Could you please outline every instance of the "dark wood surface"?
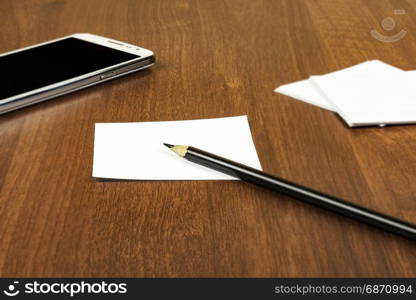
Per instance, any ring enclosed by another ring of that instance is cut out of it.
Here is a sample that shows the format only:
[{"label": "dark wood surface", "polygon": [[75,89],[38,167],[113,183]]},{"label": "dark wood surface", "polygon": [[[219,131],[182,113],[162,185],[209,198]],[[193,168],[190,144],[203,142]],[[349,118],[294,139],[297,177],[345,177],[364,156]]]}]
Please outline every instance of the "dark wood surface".
[{"label": "dark wood surface", "polygon": [[[152,49],[157,55],[157,64],[152,69],[18,111],[0,116],[0,276],[205,276],[260,276],[376,276],[416,276],[416,243],[242,182],[191,181],[100,181],[92,178],[93,137],[95,122],[155,121],[223,117],[247,114],[258,153],[264,170],[293,181],[416,223],[416,126],[348,129],[335,114],[272,92],[279,85],[332,71],[371,59],[379,59],[404,69],[416,69],[416,4],[412,1],[361,0],[191,1],[84,1],[11,1],[0,0],[0,53],[77,32],[89,32],[110,37]],[[385,34],[380,24],[384,17],[394,17],[397,25],[393,33],[403,28],[409,32],[401,41],[388,44],[373,39],[369,32],[374,28]],[[405,9],[406,15],[393,15],[393,9]]]}]

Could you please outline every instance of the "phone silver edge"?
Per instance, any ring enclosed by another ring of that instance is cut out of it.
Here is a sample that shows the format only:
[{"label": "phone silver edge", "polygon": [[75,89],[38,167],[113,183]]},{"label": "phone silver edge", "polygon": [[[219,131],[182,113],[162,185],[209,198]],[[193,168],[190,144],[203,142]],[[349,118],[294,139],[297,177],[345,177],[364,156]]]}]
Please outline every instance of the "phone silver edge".
[{"label": "phone silver edge", "polygon": [[143,48],[105,37],[87,33],[79,33],[46,42],[1,54],[0,56],[22,51],[35,47],[64,39],[69,37],[73,37],[81,39],[119,50],[142,56],[136,59],[129,61],[87,74],[48,86],[6,99],[0,100],[0,115],[28,106],[45,101],[85,88],[110,80],[135,72],[148,68],[154,65],[155,57],[153,52]]},{"label": "phone silver edge", "polygon": [[151,67],[154,63],[154,57],[148,57],[143,60],[132,64],[120,66],[104,73],[85,78],[81,80],[77,81],[36,94],[14,100],[6,103],[0,106],[0,115],[31,105],[49,100],[82,89],[120,77],[141,70]]}]

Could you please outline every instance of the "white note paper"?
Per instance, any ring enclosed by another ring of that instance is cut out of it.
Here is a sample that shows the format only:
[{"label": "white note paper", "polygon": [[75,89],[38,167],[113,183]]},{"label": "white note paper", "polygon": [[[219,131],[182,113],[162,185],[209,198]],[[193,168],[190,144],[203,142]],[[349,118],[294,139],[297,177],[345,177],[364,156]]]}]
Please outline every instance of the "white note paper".
[{"label": "white note paper", "polygon": [[382,63],[368,64],[365,68],[347,69],[321,76],[312,76],[311,81],[320,92],[325,95],[327,100],[331,102],[336,111],[346,122],[350,127],[357,126],[416,123],[416,77],[414,72],[406,72],[386,64]]},{"label": "white note paper", "polygon": [[332,105],[312,84],[309,79],[295,82],[280,86],[273,91],[293,98],[331,111],[335,111]]},{"label": "white note paper", "polygon": [[125,123],[96,123],[95,130],[93,172],[93,177],[103,178],[143,180],[227,180],[235,178],[188,161],[178,156],[162,144],[164,143],[193,146],[204,150],[261,170],[261,166],[257,155],[246,116],[224,118],[178,121]]},{"label": "white note paper", "polygon": [[[328,110],[336,112],[336,109],[332,103],[321,91],[316,88],[310,78],[303,80],[287,84],[280,86],[273,91],[290,97],[294,99],[302,101]],[[392,69],[403,72],[402,70],[395,67],[387,64],[378,60],[370,60],[336,72],[344,71],[349,72],[359,72],[367,68],[371,69],[375,67],[380,69],[381,68],[392,70]],[[316,78],[318,76],[312,76]]]},{"label": "white note paper", "polygon": [[[333,105],[313,84],[309,78],[304,80],[295,82],[283,85],[278,87],[274,91],[304,102],[323,108],[328,110],[335,111]],[[367,61],[348,68],[343,70],[359,70],[365,68],[369,65],[374,64],[378,65],[381,64],[386,65],[382,62],[377,60],[370,60],[372,61]]]}]

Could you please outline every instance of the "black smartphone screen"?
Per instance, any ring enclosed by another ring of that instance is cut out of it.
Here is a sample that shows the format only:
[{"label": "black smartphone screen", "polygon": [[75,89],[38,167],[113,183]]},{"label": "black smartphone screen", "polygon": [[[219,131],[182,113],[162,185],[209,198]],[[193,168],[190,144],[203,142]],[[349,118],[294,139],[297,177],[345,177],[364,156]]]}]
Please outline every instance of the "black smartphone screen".
[{"label": "black smartphone screen", "polygon": [[4,99],[82,75],[134,59],[140,56],[96,44],[72,37],[22,51],[6,55],[0,57],[0,100]]}]

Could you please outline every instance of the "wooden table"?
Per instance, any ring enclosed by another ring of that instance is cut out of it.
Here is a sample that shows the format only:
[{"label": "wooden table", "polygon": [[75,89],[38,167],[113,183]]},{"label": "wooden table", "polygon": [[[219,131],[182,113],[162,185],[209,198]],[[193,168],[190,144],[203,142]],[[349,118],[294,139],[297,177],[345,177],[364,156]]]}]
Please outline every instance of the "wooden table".
[{"label": "wooden table", "polygon": [[[182,277],[345,276],[404,276],[416,276],[416,243],[305,204],[284,196],[240,182],[198,181],[102,181],[92,178],[94,123],[99,122],[127,122],[193,119],[248,115],[255,144],[264,170],[293,181],[416,223],[416,126],[349,129],[335,114],[272,92],[279,85],[346,67],[371,59],[379,59],[403,69],[416,69],[416,4],[412,1],[363,0],[175,1],[76,0],[72,1],[0,1],[0,51],[3,52],[77,32],[89,32],[110,37],[152,49],[157,55],[157,64],[152,69],[18,111],[0,116],[0,276],[63,276]],[[372,28],[388,35],[381,27],[382,19],[391,16],[397,22],[392,34],[404,29],[408,31],[403,39],[394,43],[379,42],[370,35]],[[394,9],[405,9],[405,15],[394,15]]]}]

